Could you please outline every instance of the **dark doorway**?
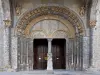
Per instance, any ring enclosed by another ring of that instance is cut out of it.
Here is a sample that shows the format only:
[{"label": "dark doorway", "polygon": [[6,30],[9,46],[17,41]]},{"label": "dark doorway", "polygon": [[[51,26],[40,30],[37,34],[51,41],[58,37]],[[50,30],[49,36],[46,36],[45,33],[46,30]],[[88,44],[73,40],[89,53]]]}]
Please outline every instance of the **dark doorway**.
[{"label": "dark doorway", "polygon": [[34,69],[41,69],[39,70],[47,69],[47,57],[48,47],[48,43],[46,39],[35,39],[34,42],[34,66],[33,64]]},{"label": "dark doorway", "polygon": [[65,52],[66,54],[65,49],[65,44],[66,40],[64,39],[53,39],[52,43],[52,47],[53,61],[53,69],[65,69],[66,65],[65,67],[66,64],[65,63]]}]

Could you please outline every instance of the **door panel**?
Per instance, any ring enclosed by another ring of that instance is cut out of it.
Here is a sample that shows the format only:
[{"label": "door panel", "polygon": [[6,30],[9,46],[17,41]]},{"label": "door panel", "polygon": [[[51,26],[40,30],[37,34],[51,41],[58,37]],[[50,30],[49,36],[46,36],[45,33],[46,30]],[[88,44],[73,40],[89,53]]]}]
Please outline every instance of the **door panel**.
[{"label": "door panel", "polygon": [[61,42],[61,40],[53,40],[52,47],[53,61],[53,68],[56,69],[65,69],[65,53],[64,50],[65,52],[64,47],[64,42]]},{"label": "door panel", "polygon": [[[34,51],[34,69],[42,69],[42,70],[47,68],[47,52],[48,50],[47,43],[44,42],[46,41],[41,40],[40,41],[36,41],[39,43],[35,46]],[[35,44],[36,44],[36,43],[35,42]]]}]

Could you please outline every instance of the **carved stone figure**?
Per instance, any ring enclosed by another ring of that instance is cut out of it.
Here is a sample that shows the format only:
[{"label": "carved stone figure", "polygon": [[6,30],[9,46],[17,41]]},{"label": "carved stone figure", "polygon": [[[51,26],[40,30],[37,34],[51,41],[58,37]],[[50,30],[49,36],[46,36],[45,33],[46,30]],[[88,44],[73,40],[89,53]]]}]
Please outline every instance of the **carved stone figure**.
[{"label": "carved stone figure", "polygon": [[16,5],[15,11],[16,9],[16,14],[17,16],[21,15],[21,5]]},{"label": "carved stone figure", "polygon": [[80,13],[79,11],[80,16],[82,16],[82,18],[85,14],[85,7],[83,5],[80,9]]}]

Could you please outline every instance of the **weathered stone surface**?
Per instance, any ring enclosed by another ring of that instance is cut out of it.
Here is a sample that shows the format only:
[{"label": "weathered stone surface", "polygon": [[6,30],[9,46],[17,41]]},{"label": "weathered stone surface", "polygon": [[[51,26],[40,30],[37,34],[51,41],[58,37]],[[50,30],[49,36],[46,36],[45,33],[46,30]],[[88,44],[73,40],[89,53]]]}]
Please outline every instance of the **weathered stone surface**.
[{"label": "weathered stone surface", "polygon": [[83,66],[84,70],[87,70],[89,66],[89,60],[90,50],[89,46],[90,48],[89,41],[89,37],[83,37]]},{"label": "weathered stone surface", "polygon": [[3,27],[4,29],[3,24],[3,10],[2,5],[2,1],[0,0],[0,66],[4,65],[3,64],[3,60],[2,62],[3,58],[3,40],[4,42],[3,35],[3,29],[4,31]]},{"label": "weathered stone surface", "polygon": [[[9,64],[11,64],[10,66],[12,67],[13,71],[17,69],[17,52],[18,48],[17,50],[18,45],[17,42],[18,38],[16,36],[10,36],[10,34],[12,35],[12,33],[10,33],[9,32],[9,28],[5,28],[5,26],[3,22],[4,22],[3,20],[9,19],[10,21],[11,17],[10,12],[11,14],[10,8],[10,4],[9,0],[0,0],[0,68],[4,68],[9,67]],[[98,0],[93,0],[93,2],[90,15],[90,19],[92,22],[92,20],[96,22],[96,26],[93,29],[93,33],[91,31],[89,34],[89,28],[87,26],[87,21],[89,19],[85,18],[83,18],[87,16],[85,15],[81,18],[84,23],[84,27],[87,29],[84,29],[84,32],[86,32],[86,35],[90,35],[91,32],[92,34],[93,35],[89,36],[93,38],[90,40],[90,38],[86,36],[84,37],[83,38],[83,65],[84,69],[86,69],[87,71],[89,64],[89,56],[90,51],[93,51],[92,68],[93,71],[100,71],[100,49],[99,51],[100,47],[100,41],[99,43],[100,39],[100,1]],[[14,12],[12,20],[13,22],[11,23],[13,23],[12,27],[15,27],[17,22],[20,17],[22,17],[23,12],[24,13],[31,8],[33,9],[34,8],[38,8],[36,7],[42,6],[40,0],[35,1],[35,2],[32,0],[27,1],[25,0],[12,0],[14,1],[22,4],[22,8],[21,11],[22,13],[18,16],[17,17],[15,12],[16,5],[13,5],[14,4],[16,3],[13,3],[12,5],[13,7],[14,8],[11,7]],[[58,29],[60,30],[63,29],[61,30],[66,30],[68,33],[68,31],[72,31],[73,30],[68,30],[68,28],[67,28],[60,23],[57,22],[59,21],[49,20],[50,21],[45,20],[44,22],[40,21],[43,23],[38,22],[33,28],[33,30],[34,30],[36,26],[36,29],[44,29],[47,33],[48,35],[52,33],[54,33],[54,31]],[[73,1],[69,3],[71,3],[70,5],[67,1],[69,0],[66,0],[62,1],[62,3],[57,2],[55,3],[59,3],[58,4],[54,6],[61,5],[67,6],[71,9],[75,11],[75,13],[77,13],[79,18],[79,12],[81,4],[81,3],[77,1],[79,0],[75,0],[76,2]],[[40,33],[42,33],[40,30],[36,35],[36,32],[32,38],[43,37],[41,38],[46,38],[46,35]],[[66,38],[67,36],[66,34],[61,32],[62,33],[58,32],[59,33],[55,34],[53,38],[55,37]],[[89,43],[89,39],[91,42],[92,40],[92,48],[90,48],[94,50],[90,50],[89,47],[90,47]],[[86,72],[86,74],[80,73],[81,75],[88,75]],[[7,71],[12,70],[10,69],[4,69]],[[72,22],[74,16],[72,16]],[[32,69],[34,67],[31,67],[31,71]],[[74,73],[78,75],[79,73]],[[71,15],[72,14],[68,15],[71,16]],[[97,74],[100,75],[100,73]],[[49,4],[52,5],[54,4]],[[78,20],[73,20],[76,21]],[[70,25],[72,24],[67,24]],[[11,45],[11,49],[10,47]],[[11,59],[10,57],[11,55]],[[4,74],[6,75],[6,73]],[[16,72],[15,74],[17,74]],[[72,73],[71,75],[73,75]],[[29,15],[30,17],[30,14]]]},{"label": "weathered stone surface", "polygon": [[97,6],[96,19],[97,20],[96,25],[93,29],[93,35],[92,36],[93,40],[92,38],[93,42],[92,46],[93,50],[93,57],[92,62],[93,62],[92,66],[92,70],[96,71],[100,71],[100,66],[99,68],[100,64],[100,41],[99,43],[100,39],[100,1],[98,0]]},{"label": "weathered stone surface", "polygon": [[11,63],[12,69],[16,71],[17,69],[17,48],[18,50],[17,46],[18,47],[17,43],[17,39],[19,39],[15,36],[12,36],[11,39]]}]

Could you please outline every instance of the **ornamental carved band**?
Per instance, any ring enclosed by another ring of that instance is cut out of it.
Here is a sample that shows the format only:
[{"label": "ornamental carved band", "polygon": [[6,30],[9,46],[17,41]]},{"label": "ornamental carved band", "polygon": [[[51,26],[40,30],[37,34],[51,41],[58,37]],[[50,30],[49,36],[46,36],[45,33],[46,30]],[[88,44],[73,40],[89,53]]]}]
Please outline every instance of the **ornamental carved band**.
[{"label": "ornamental carved band", "polygon": [[39,17],[39,16],[52,15],[56,15],[62,17],[61,19],[65,19],[71,23],[76,30],[77,27],[78,33],[83,33],[83,29],[84,31],[82,24],[82,23],[79,18],[73,11],[68,8],[56,6],[41,6],[43,7],[39,7],[35,9],[31,10],[30,11],[25,13],[22,18],[21,18],[17,24],[17,30],[18,34],[22,34],[21,35],[23,34],[24,36],[24,31],[29,23],[33,20]]}]

